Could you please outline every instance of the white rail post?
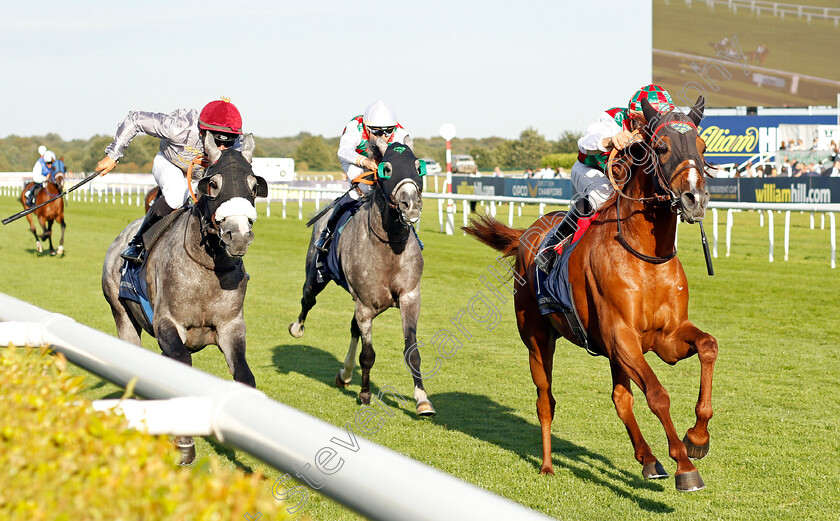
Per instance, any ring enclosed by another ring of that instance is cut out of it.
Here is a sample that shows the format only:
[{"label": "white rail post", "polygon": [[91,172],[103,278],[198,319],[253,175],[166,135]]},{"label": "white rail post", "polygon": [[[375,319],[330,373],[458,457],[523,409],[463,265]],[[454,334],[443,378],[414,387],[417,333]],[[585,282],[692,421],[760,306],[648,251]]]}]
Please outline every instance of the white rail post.
[{"label": "white rail post", "polygon": [[821,213],[821,229],[824,230],[825,228],[825,212]]},{"label": "white rail post", "polygon": [[287,208],[288,190],[283,190],[282,193],[282,218],[286,220],[287,214]]},{"label": "white rail post", "polygon": [[810,213],[810,229],[814,230],[815,224],[814,213],[812,210]]},{"label": "white rail post", "polygon": [[438,199],[438,212],[440,228],[440,233],[444,233],[444,227],[443,206],[443,199]]},{"label": "white rail post", "polygon": [[489,207],[490,211],[490,215],[495,218],[497,211],[495,201],[490,201],[490,205]]},{"label": "white rail post", "polygon": [[675,229],[674,244],[674,248],[676,251],[678,244],[678,239],[679,223],[678,223]]},{"label": "white rail post", "polygon": [[125,203],[125,198],[124,200],[125,194],[125,186],[124,184],[120,186],[120,205],[124,205]]},{"label": "white rail post", "polygon": [[718,241],[718,213],[716,208],[712,208],[713,222],[713,245],[712,254],[714,258],[718,258],[718,251],[717,247]]},{"label": "white rail post", "polygon": [[320,211],[321,192],[319,191],[317,192],[315,192],[315,196],[316,212]]},{"label": "white rail post", "polygon": [[836,246],[835,227],[835,217],[833,212],[829,212],[830,230],[830,234],[831,256],[831,267],[833,270],[836,266],[835,259]]},{"label": "white rail post", "polygon": [[463,216],[463,220],[464,226],[468,226],[468,218],[470,211],[469,205],[469,201],[465,199],[462,202]]},{"label": "white rail post", "polygon": [[760,210],[759,211],[760,223],[760,227],[764,227],[764,212],[766,211]]},{"label": "white rail post", "polygon": [[773,212],[774,211],[770,210],[766,212],[768,216],[769,240],[769,262],[774,262],[774,217]]},{"label": "white rail post", "polygon": [[508,218],[509,216],[509,221],[508,223],[509,227],[513,227],[514,211],[514,203],[510,201],[509,208],[509,213]]},{"label": "white rail post", "polygon": [[518,216],[521,217],[522,215],[522,210],[524,206],[525,203],[520,203],[519,205],[518,212]]},{"label": "white rail post", "polygon": [[298,193],[299,210],[298,215],[299,220],[303,220],[303,214],[302,210],[303,204],[303,199],[304,195],[302,190],[301,189]]},{"label": "white rail post", "polygon": [[727,209],[727,218],[726,241],[726,257],[730,257],[731,234],[733,223],[734,213],[733,209]]},{"label": "white rail post", "polygon": [[786,210],[785,215],[785,220],[784,243],[784,260],[788,262],[789,256],[789,247],[790,225],[790,216],[791,212]]},{"label": "white rail post", "polygon": [[539,216],[541,217],[544,215],[545,211],[545,203],[540,203],[539,206]]}]

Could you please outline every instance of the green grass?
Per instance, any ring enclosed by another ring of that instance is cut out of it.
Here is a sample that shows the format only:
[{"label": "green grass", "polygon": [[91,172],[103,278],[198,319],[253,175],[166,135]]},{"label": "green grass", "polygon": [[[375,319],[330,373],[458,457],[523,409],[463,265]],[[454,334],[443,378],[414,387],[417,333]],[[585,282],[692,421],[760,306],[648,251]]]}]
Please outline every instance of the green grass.
[{"label": "green grass", "polygon": [[[828,230],[809,230],[807,213],[792,215],[791,259],[783,262],[783,214],[775,218],[776,262],[767,261],[767,228],[760,228],[756,212],[736,213],[731,257],[724,257],[725,213],[721,215],[719,252],[715,277],[706,276],[697,227],[680,225],[679,248],[691,288],[691,320],[718,339],[720,350],[714,381],[711,453],[697,464],[708,488],[698,493],[676,493],[673,479],[645,483],[623,426],[613,410],[608,362],[562,341],[558,343],[554,379],[557,410],[552,430],[555,477],[539,476],[540,440],[526,350],[518,338],[511,303],[501,306],[503,320],[492,332],[465,318],[471,337],[426,385],[438,416],[424,420],[415,418],[411,380],[401,361],[402,344],[398,310],[390,310],[374,321],[374,345],[378,354],[372,377],[374,391],[389,384],[410,400],[406,406],[388,402],[395,412],[369,439],[520,503],[561,519],[836,519],[840,487],[837,465],[840,448],[840,356],[837,349],[837,296],[840,289],[840,271],[830,269]],[[286,328],[297,317],[309,231],[296,219],[281,220],[277,204],[268,219],[261,205],[253,243],[245,261],[251,279],[245,312],[248,329],[248,358],[259,389],[273,398],[341,427],[358,411],[359,371],[347,390],[336,389],[332,381],[345,355],[353,306],[351,298],[334,284],[322,293],[307,322],[306,336],[292,339]],[[113,335],[116,330],[100,288],[101,265],[107,245],[128,222],[141,215],[138,207],[73,202],[67,208],[68,227],[65,257],[37,256],[25,220],[0,228],[0,290]],[[426,343],[483,287],[479,278],[495,257],[494,252],[468,237],[439,235],[435,202],[430,200],[419,232],[426,246],[419,339]],[[647,358],[670,394],[673,419],[680,434],[693,424],[700,367],[695,357],[669,367],[651,355]],[[637,390],[636,411],[643,434],[671,475],[675,471],[661,427]],[[228,466],[264,470],[271,480],[282,475],[246,454],[198,439],[199,452],[218,452]],[[318,520],[358,519],[353,513],[327,499],[313,495],[303,511]],[[221,353],[211,347],[192,357],[196,368],[230,379]],[[116,387],[89,376],[88,398],[116,396]],[[11,197],[0,198],[0,216],[12,215],[20,207]],[[536,208],[526,206],[526,215],[514,222],[522,228],[535,219]],[[435,355],[426,348],[423,369],[430,368]],[[153,340],[145,337],[145,347],[160,352]],[[418,501],[422,501],[422,483],[418,483]]]}]

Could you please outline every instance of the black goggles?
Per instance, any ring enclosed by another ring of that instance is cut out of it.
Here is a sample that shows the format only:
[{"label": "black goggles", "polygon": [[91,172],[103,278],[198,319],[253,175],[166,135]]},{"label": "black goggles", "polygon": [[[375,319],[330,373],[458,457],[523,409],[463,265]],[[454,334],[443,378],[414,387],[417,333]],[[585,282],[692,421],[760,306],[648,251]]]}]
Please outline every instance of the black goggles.
[{"label": "black goggles", "polygon": [[369,132],[376,136],[389,135],[393,133],[397,127],[394,126],[387,127],[368,127]]}]

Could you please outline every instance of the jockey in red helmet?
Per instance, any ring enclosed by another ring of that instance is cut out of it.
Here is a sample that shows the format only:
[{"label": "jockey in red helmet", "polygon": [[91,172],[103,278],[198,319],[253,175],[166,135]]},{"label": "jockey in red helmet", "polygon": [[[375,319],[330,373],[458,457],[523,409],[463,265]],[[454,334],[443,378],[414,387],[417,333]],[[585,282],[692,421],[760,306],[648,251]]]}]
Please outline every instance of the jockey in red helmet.
[{"label": "jockey in red helmet", "polygon": [[150,209],[139,230],[122,255],[126,260],[140,261],[144,250],[142,235],[161,218],[185,203],[189,196],[189,189],[185,175],[194,159],[203,155],[203,145],[206,132],[210,132],[219,148],[235,147],[238,138],[242,133],[242,118],[237,108],[227,98],[209,102],[200,112],[195,109],[179,109],[168,114],[138,111],[131,111],[117,129],[112,143],[105,149],[106,155],[95,167],[103,176],[111,171],[133,138],[140,132],[161,139],[159,150],[153,162],[152,172],[163,196],[157,199]]}]

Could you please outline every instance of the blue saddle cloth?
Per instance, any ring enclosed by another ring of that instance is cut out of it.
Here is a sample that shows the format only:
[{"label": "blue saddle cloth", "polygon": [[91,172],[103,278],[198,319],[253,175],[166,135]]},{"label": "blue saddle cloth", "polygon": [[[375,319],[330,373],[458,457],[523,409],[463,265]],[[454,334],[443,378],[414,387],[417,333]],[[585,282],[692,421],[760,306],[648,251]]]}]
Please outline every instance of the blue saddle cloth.
[{"label": "blue saddle cloth", "polygon": [[119,297],[134,301],[140,304],[146,317],[150,324],[153,323],[153,311],[148,299],[148,292],[146,278],[146,263],[139,264],[125,259],[120,272],[121,274],[119,290]]},{"label": "blue saddle cloth", "polygon": [[[571,287],[569,281],[569,258],[579,242],[579,237],[578,240],[565,247],[551,270],[547,274],[537,267],[536,272],[536,292],[538,304],[541,314],[558,313],[567,313],[573,310],[571,295]],[[555,232],[557,228],[553,228],[546,236],[541,243],[538,251],[542,251],[546,242]]]},{"label": "blue saddle cloth", "polygon": [[352,207],[341,216],[337,222],[333,238],[330,243],[329,250],[326,254],[320,254],[323,256],[322,261],[326,269],[326,273],[328,277],[349,292],[349,286],[343,271],[340,257],[338,253],[338,244],[344,228],[349,221],[356,213],[361,206],[361,202]]}]

